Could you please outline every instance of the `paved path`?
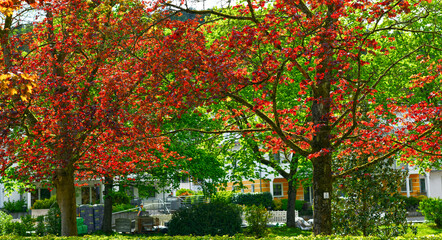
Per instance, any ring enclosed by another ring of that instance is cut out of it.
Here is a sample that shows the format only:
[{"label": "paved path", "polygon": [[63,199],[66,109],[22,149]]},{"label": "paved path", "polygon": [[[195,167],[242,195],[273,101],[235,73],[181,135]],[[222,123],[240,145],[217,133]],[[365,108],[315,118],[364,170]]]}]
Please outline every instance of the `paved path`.
[{"label": "paved path", "polygon": [[425,218],[422,216],[416,216],[414,217],[407,217],[407,221],[410,222],[417,223],[421,223],[425,221]]}]

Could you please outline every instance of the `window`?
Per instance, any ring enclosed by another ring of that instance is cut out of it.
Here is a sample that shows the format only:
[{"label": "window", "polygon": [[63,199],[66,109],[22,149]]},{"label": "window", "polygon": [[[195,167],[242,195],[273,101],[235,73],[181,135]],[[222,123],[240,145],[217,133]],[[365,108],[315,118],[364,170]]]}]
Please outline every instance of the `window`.
[{"label": "window", "polygon": [[273,186],[273,196],[283,196],[283,190],[282,183],[274,183]]},{"label": "window", "polygon": [[304,187],[304,201],[308,202],[312,202],[312,191],[311,187]]},{"label": "window", "polygon": [[82,187],[81,190],[81,204],[95,204],[100,203],[99,196],[100,198],[100,192],[99,194],[100,188],[99,186],[94,186],[92,187]]},{"label": "window", "polygon": [[426,180],[425,178],[421,178],[420,181],[420,191],[422,194],[426,194],[427,190],[426,189]]},{"label": "window", "polygon": [[31,204],[35,204],[33,203],[37,200],[41,200],[48,199],[51,197],[51,193],[49,189],[45,188],[37,188],[36,190],[31,192]]},{"label": "window", "polygon": [[43,188],[45,189],[40,189],[40,199],[49,199],[51,197],[51,193],[49,189]]},{"label": "window", "polygon": [[[406,184],[406,180],[405,179],[402,183],[401,188],[401,192],[407,192]],[[412,183],[412,179],[409,179],[409,191],[412,192],[413,192],[413,188],[412,185],[413,187]]]},{"label": "window", "polygon": [[255,191],[255,185],[253,184],[251,184],[251,192],[254,193]]}]

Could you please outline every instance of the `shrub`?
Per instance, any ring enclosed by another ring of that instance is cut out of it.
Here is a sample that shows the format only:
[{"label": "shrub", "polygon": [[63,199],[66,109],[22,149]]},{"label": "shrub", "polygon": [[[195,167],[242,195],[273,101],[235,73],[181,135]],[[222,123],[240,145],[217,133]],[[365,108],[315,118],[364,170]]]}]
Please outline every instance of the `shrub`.
[{"label": "shrub", "polygon": [[37,200],[35,201],[32,207],[32,209],[49,209],[49,208],[57,206],[58,208],[58,205],[56,201],[56,195],[54,195],[50,197],[52,198],[40,200]]},{"label": "shrub", "polygon": [[27,232],[31,232],[35,230],[35,227],[36,219],[34,218],[30,215],[26,215],[21,217],[21,225],[22,230],[21,230],[23,235],[20,236],[29,235],[31,235],[26,233]]},{"label": "shrub", "polygon": [[[302,210],[304,205],[307,202],[300,200],[296,200],[295,205],[295,210],[300,211]],[[287,210],[288,200],[289,199],[281,199],[282,205],[281,210]]]},{"label": "shrub", "polygon": [[442,227],[442,199],[438,198],[427,198],[429,199],[422,200],[419,205],[420,210],[427,220],[428,220],[435,223],[439,228]]},{"label": "shrub", "polygon": [[195,192],[189,189],[183,189],[185,188],[177,190],[176,195],[179,196],[183,196],[194,195],[195,193]]},{"label": "shrub", "polygon": [[270,214],[265,207],[252,205],[253,206],[249,206],[245,207],[245,219],[248,223],[249,225],[247,229],[247,232],[257,237],[263,237],[267,235],[268,233],[267,224],[271,216]]},{"label": "shrub", "polygon": [[10,201],[4,202],[4,209],[10,212],[10,213],[19,212],[23,212],[26,207],[26,203],[25,200],[19,200],[17,201]]},{"label": "shrub", "polygon": [[229,191],[217,191],[211,198],[211,202],[216,203],[214,202],[221,203],[227,204],[232,203],[233,192]]},{"label": "shrub", "polygon": [[111,193],[113,204],[113,206],[123,204],[130,204],[131,198],[126,192],[118,191],[116,191]]},{"label": "shrub", "polygon": [[9,234],[11,233],[7,231],[7,230],[12,221],[12,216],[0,210],[0,235],[4,235]]},{"label": "shrub", "polygon": [[273,198],[270,192],[264,192],[262,193],[247,193],[243,194],[243,193],[234,194],[232,198],[232,203],[248,206],[254,205],[257,206],[261,205],[269,209],[272,205]]},{"label": "shrub", "polygon": [[419,206],[419,201],[420,203],[421,199],[412,196],[408,197],[400,195],[400,196],[397,197],[401,199],[401,200],[405,202],[405,206],[408,212],[409,211],[415,211]]},{"label": "shrub", "polygon": [[169,228],[168,233],[171,235],[196,235],[200,236],[207,235],[233,235],[241,231],[241,211],[239,207],[233,204],[213,203],[200,203],[202,204],[193,205],[188,208],[183,208],[174,213],[170,222],[169,223]]},{"label": "shrub", "polygon": [[0,235],[6,235],[11,234],[21,236],[25,236],[27,235],[27,231],[33,231],[34,227],[35,219],[32,218],[31,215],[28,215],[21,217],[21,222],[13,222],[12,220],[12,216],[5,213],[6,212],[0,211]]},{"label": "shrub", "polygon": [[272,209],[275,210],[283,210],[282,208],[283,204],[281,199],[275,199],[273,200]]},{"label": "shrub", "polygon": [[37,224],[35,228],[35,231],[38,236],[42,236],[46,234],[46,229],[44,221],[44,216],[38,216],[36,219]]},{"label": "shrub", "polygon": [[126,204],[124,203],[122,204],[116,204],[112,206],[112,212],[118,212],[134,208],[134,206],[130,204]]},{"label": "shrub", "polygon": [[[362,235],[366,236],[371,235],[384,239],[389,239],[393,237],[405,234],[409,228],[413,228],[407,222],[407,214],[404,201],[399,197],[398,188],[398,183],[402,182],[406,173],[400,170],[390,169],[394,159],[389,159],[369,167],[352,173],[347,177],[336,180],[335,196],[345,196],[332,198],[332,215],[333,227],[336,234],[343,235]],[[368,158],[360,157],[351,161],[339,162],[335,164],[344,164],[345,169],[350,169],[356,165],[368,162]]]},{"label": "shrub", "polygon": [[61,212],[58,206],[58,205],[55,207],[53,207],[49,209],[47,217],[47,233],[59,236],[60,234],[61,236],[61,216],[60,218]]}]

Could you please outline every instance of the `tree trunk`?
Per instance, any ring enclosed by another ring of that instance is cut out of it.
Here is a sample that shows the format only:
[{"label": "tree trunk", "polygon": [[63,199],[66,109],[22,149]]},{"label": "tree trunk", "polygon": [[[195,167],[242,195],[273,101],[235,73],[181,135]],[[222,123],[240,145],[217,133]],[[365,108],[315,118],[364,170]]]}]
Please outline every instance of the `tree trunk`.
[{"label": "tree trunk", "polygon": [[287,179],[288,181],[288,196],[287,213],[286,218],[287,216],[287,221],[286,223],[287,227],[296,227],[295,211],[296,199],[297,191],[296,180],[291,179]]},{"label": "tree trunk", "polygon": [[53,179],[53,183],[56,189],[57,202],[60,208],[61,214],[61,236],[77,236],[76,211],[76,202],[74,182],[74,173],[72,167],[65,167],[67,168],[57,169],[55,175]]},{"label": "tree trunk", "polygon": [[330,154],[316,159],[313,163],[313,185],[314,207],[314,211],[313,215],[314,221],[314,226],[313,231],[315,235],[328,235],[332,234],[331,209],[332,180],[331,163],[331,159]]},{"label": "tree trunk", "polygon": [[105,233],[111,233],[113,232],[112,227],[112,207],[113,201],[111,193],[112,193],[113,185],[113,179],[109,177],[105,177],[104,205],[104,211],[103,222],[102,231]]},{"label": "tree trunk", "polygon": [[4,21],[4,26],[3,30],[0,30],[0,39],[3,52],[3,62],[5,66],[5,69],[0,69],[4,72],[2,73],[7,73],[10,69],[12,67],[11,56],[11,46],[12,46],[9,41],[9,36],[12,26],[12,15],[10,16],[6,16],[5,20]]}]

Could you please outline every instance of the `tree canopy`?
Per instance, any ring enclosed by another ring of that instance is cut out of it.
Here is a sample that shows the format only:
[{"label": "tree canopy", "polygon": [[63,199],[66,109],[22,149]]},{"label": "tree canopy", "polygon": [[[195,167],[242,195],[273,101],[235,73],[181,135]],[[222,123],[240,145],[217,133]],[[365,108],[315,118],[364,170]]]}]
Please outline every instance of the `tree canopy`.
[{"label": "tree canopy", "polygon": [[[6,74],[12,69],[19,69],[23,79],[31,78],[35,85],[22,85],[25,92],[23,97],[10,88],[12,81],[1,78],[2,89],[9,89],[9,94],[2,95],[0,122],[1,141],[2,171],[16,164],[14,176],[23,179],[49,181],[56,187],[64,223],[74,221],[73,184],[75,179],[117,175],[169,164],[165,159],[180,158],[175,152],[166,151],[167,133],[176,132],[162,126],[171,119],[183,116],[202,106],[210,116],[225,123],[192,130],[210,134],[239,133],[255,141],[252,145],[259,152],[273,153],[282,152],[298,157],[288,158],[291,170],[296,172],[298,158],[307,159],[313,164],[313,178],[315,234],[331,234],[332,183],[336,179],[401,154],[401,160],[429,167],[440,166],[442,114],[440,21],[441,17],[440,2],[413,0],[339,1],[307,0],[245,1],[235,6],[210,10],[188,9],[185,1],[180,5],[161,0],[151,2],[119,0],[69,1],[41,1],[37,6],[46,13],[45,19],[35,25],[32,33],[22,35],[19,41],[8,33],[2,36],[2,60]],[[350,169],[332,170],[332,160],[349,161],[348,155],[366,157],[367,161]],[[182,21],[176,18],[182,12],[200,14],[197,18]],[[64,224],[63,235],[76,235],[75,225]],[[29,52],[24,53],[16,46],[30,46]]]}]

